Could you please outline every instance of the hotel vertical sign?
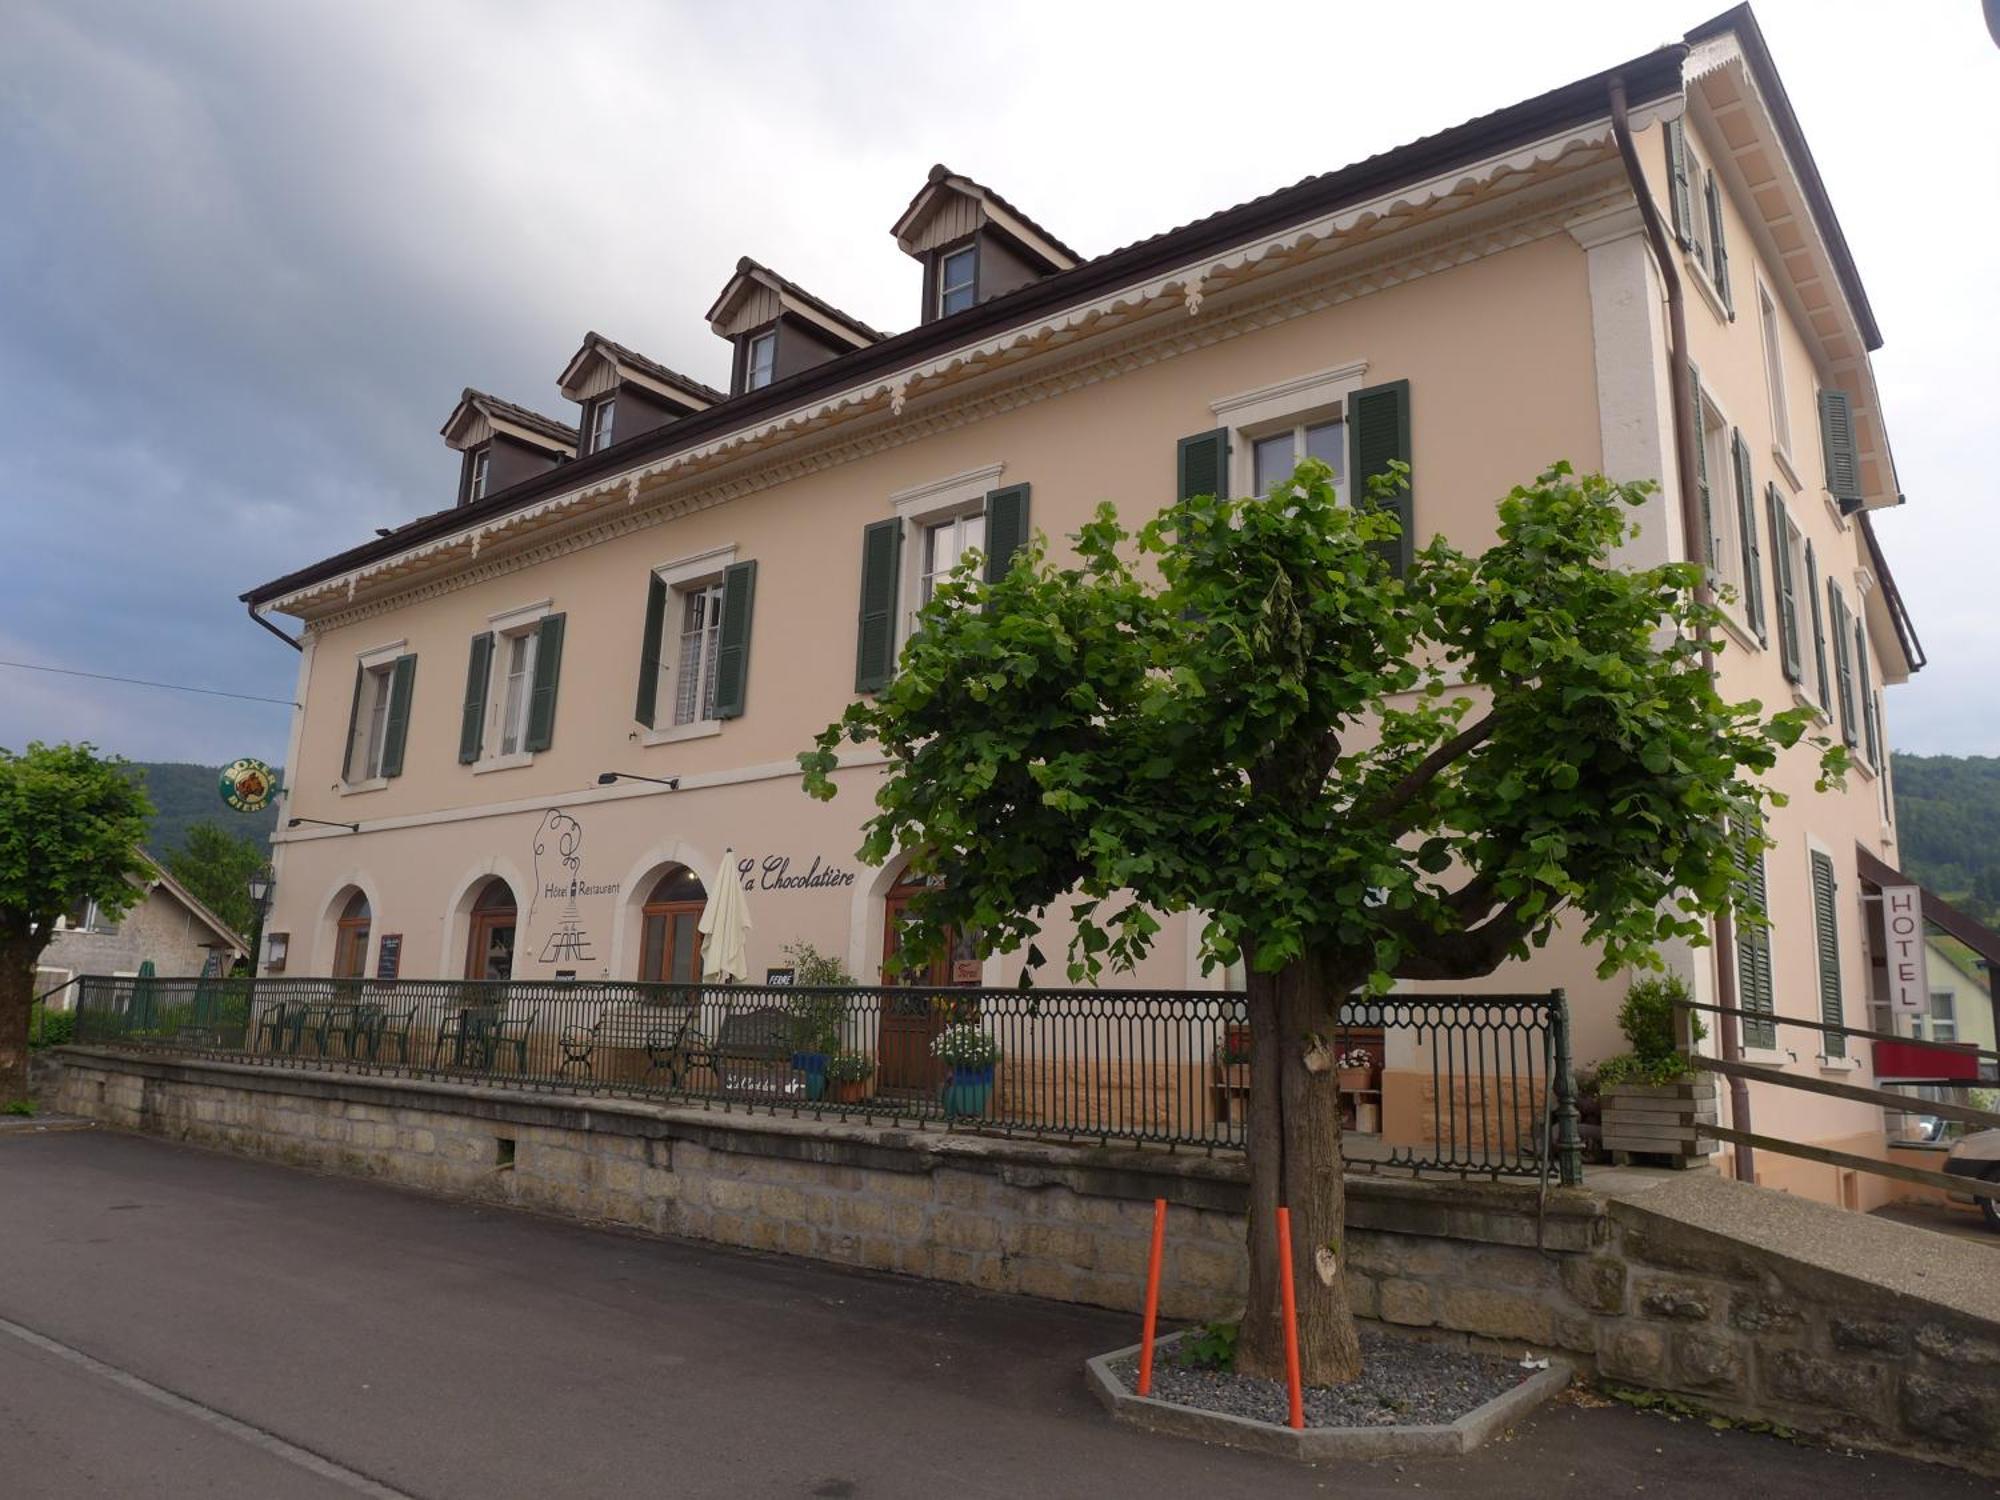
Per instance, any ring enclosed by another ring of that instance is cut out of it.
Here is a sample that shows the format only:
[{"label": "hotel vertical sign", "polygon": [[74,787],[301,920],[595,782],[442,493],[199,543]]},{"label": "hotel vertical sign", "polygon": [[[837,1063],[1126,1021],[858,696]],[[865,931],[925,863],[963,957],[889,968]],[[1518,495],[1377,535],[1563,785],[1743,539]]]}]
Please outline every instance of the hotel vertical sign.
[{"label": "hotel vertical sign", "polygon": [[1928,988],[1920,888],[1915,886],[1884,886],[1881,893],[1891,1004],[1895,1014],[1918,1015],[1928,1012]]}]

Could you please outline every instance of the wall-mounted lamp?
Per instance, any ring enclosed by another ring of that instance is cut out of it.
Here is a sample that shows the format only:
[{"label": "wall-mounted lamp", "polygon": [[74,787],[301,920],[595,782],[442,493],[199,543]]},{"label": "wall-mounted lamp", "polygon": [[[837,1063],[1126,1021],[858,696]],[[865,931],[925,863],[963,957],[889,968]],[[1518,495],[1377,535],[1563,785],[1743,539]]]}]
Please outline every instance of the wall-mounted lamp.
[{"label": "wall-mounted lamp", "polygon": [[339,822],[306,817],[292,817],[287,820],[287,828],[294,828],[308,824],[333,828],[338,828],[357,833],[359,829],[359,822]]},{"label": "wall-mounted lamp", "polygon": [[597,785],[610,785],[621,780],[648,782],[664,786],[670,789],[678,789],[679,777],[663,778],[611,771],[598,774]]}]

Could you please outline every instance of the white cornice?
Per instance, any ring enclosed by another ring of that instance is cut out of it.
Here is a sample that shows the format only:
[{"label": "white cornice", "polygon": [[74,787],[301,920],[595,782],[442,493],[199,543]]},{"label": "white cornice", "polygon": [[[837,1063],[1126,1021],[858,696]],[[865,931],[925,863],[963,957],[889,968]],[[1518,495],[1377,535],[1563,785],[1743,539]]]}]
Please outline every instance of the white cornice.
[{"label": "white cornice", "polygon": [[1368,362],[1362,358],[1331,368],[1295,377],[1211,402],[1212,413],[1226,426],[1241,427],[1253,424],[1268,414],[1288,413],[1319,403],[1339,400],[1360,385],[1366,374]]}]

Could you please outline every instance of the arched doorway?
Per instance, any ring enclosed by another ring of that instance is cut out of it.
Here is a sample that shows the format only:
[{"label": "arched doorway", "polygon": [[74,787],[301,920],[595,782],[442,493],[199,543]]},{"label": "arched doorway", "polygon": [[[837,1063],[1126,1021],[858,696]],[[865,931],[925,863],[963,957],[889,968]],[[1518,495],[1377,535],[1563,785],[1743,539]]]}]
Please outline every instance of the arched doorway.
[{"label": "arched doorway", "polygon": [[507,882],[497,877],[488,881],[480,893],[471,911],[464,977],[471,980],[504,981],[511,979],[518,923],[518,910],[515,895]]},{"label": "arched doorway", "polygon": [[343,906],[336,924],[336,937],[332,975],[337,978],[364,978],[366,973],[371,927],[371,909],[367,897],[356,889]]},{"label": "arched doorway", "polygon": [[926,962],[912,964],[902,955],[902,932],[910,903],[929,888],[941,883],[938,877],[917,875],[905,870],[884,897],[882,982],[885,987],[878,1035],[877,1089],[885,1094],[929,1094],[943,1081],[945,1070],[930,1051],[937,1033],[953,1020],[970,1018],[936,990],[980,985],[983,976],[974,945],[968,936],[952,930],[944,951]]},{"label": "arched doorway", "polygon": [[642,909],[642,934],[639,976],[641,981],[695,984],[701,978],[701,936],[697,927],[708,896],[702,880],[683,865],[669,867],[655,882]]}]

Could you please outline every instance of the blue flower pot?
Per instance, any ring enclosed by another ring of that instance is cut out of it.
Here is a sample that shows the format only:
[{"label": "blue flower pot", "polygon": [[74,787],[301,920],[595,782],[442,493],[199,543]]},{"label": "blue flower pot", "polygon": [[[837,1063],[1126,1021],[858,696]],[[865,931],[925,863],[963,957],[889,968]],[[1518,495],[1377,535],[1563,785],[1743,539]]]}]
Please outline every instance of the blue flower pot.
[{"label": "blue flower pot", "polygon": [[971,1118],[983,1116],[988,1110],[994,1085],[994,1067],[989,1065],[981,1068],[953,1067],[942,1091],[942,1103],[948,1118]]},{"label": "blue flower pot", "polygon": [[809,1101],[817,1101],[824,1097],[827,1087],[826,1070],[829,1054],[821,1052],[796,1052],[791,1059],[792,1068],[804,1075],[806,1096]]}]

